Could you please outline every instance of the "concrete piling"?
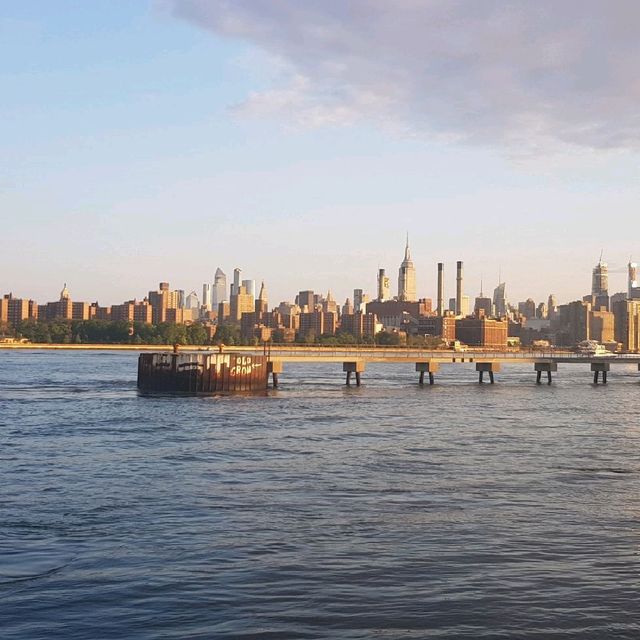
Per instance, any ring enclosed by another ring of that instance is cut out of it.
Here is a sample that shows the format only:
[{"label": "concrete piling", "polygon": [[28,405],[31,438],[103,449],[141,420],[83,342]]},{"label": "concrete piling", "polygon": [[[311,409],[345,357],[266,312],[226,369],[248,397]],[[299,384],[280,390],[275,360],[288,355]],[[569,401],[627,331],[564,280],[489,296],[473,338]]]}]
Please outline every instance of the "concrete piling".
[{"label": "concrete piling", "polygon": [[424,384],[425,373],[428,373],[429,377],[429,384],[433,385],[435,381],[434,375],[439,369],[439,363],[432,361],[425,361],[423,362],[417,362],[415,365],[415,370],[420,373],[419,380],[419,384],[422,385]]},{"label": "concrete piling", "polygon": [[270,373],[272,378],[272,384],[273,388],[277,388],[279,380],[278,379],[278,374],[283,372],[283,363],[280,361],[274,361],[270,360],[267,364],[268,373]]},{"label": "concrete piling", "polygon": [[496,362],[476,362],[476,370],[479,375],[479,383],[483,384],[483,375],[486,371],[489,375],[490,384],[494,384],[494,373],[499,372],[500,370],[500,364]]},{"label": "concrete piling", "polygon": [[356,386],[361,386],[361,374],[365,369],[365,363],[362,361],[352,361],[350,362],[343,362],[343,372],[346,372],[346,385],[350,387],[351,381],[351,374],[354,373],[356,381]]},{"label": "concrete piling", "polygon": [[602,383],[607,385],[607,374],[610,370],[610,362],[591,362],[591,370],[594,374],[594,384],[599,384],[599,374],[602,373]]},{"label": "concrete piling", "polygon": [[537,374],[536,383],[541,384],[542,373],[545,372],[547,373],[547,384],[551,385],[552,381],[552,372],[557,372],[557,363],[551,362],[535,362],[534,365],[534,369]]}]

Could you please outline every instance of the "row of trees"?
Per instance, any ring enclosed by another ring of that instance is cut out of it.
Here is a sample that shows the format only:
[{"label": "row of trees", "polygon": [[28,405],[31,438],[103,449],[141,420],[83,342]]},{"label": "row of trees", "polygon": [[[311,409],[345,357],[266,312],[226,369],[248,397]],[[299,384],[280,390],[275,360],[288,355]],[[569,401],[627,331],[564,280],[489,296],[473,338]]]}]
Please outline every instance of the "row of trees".
[{"label": "row of trees", "polygon": [[125,321],[107,321],[97,320],[71,321],[59,320],[47,322],[27,320],[20,323],[16,329],[16,337],[25,338],[34,343],[91,344],[208,344],[208,333],[202,324],[189,325],[169,323],[154,325],[139,323],[132,324]]},{"label": "row of trees", "polygon": [[[50,322],[27,320],[19,324],[15,332],[17,338],[25,338],[34,343],[85,344],[173,344],[191,345],[221,344],[230,345],[259,345],[258,339],[243,340],[238,325],[218,325],[215,336],[210,341],[208,333],[203,324],[195,323],[190,325],[169,323],[155,325],[122,321],[112,321],[94,320],[74,321],[58,320]],[[402,334],[382,331],[375,336],[356,336],[345,332],[316,336],[312,334],[305,336],[298,336],[298,342],[305,344],[337,345],[376,344],[382,346],[406,346],[437,348],[443,342],[439,339],[422,336],[406,336]],[[274,342],[278,343],[276,331]]]}]

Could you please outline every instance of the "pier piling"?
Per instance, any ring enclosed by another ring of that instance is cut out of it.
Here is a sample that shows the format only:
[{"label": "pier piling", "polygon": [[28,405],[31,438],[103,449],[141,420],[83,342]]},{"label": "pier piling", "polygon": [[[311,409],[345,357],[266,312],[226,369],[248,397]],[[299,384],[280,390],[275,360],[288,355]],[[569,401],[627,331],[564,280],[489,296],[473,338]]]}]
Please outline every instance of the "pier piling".
[{"label": "pier piling", "polygon": [[599,374],[602,373],[602,383],[607,385],[607,374],[610,370],[610,362],[591,362],[591,370],[594,374],[594,384],[599,384]]},{"label": "pier piling", "polygon": [[541,384],[542,373],[545,372],[547,373],[547,383],[549,386],[552,382],[552,372],[557,372],[557,363],[553,362],[535,362],[534,365],[534,369],[537,373],[536,382],[537,384]]},{"label": "pier piling", "polygon": [[272,387],[277,389],[279,380],[277,375],[283,372],[283,363],[277,360],[275,361],[271,360],[267,362],[267,371],[271,374],[272,380]]},{"label": "pier piling", "polygon": [[365,369],[365,365],[363,361],[353,361],[351,362],[343,362],[343,372],[346,372],[346,385],[350,387],[351,381],[351,374],[355,372],[356,386],[361,386],[361,374]]},{"label": "pier piling", "polygon": [[422,385],[424,384],[425,373],[429,373],[429,384],[433,385],[435,381],[434,375],[439,369],[439,363],[434,361],[426,361],[422,362],[417,362],[415,365],[415,370],[420,373],[419,380],[419,384]]},{"label": "pier piling", "polygon": [[489,375],[490,384],[494,384],[495,380],[493,374],[500,371],[500,363],[494,362],[476,362],[476,370],[479,374],[479,383],[484,383],[483,375],[486,371]]}]

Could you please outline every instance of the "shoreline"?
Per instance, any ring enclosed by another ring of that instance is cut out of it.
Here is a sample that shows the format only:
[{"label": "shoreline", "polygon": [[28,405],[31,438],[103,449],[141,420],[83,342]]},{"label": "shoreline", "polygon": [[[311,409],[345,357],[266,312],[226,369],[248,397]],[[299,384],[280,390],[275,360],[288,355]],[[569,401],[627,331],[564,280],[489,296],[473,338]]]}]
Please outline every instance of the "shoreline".
[{"label": "shoreline", "polygon": [[[0,343],[0,350],[104,350],[127,351],[173,351],[173,345],[144,345],[122,344],[60,344],[38,343]],[[181,347],[182,350],[190,349],[195,350],[217,351],[217,348],[210,345],[187,345]]]}]

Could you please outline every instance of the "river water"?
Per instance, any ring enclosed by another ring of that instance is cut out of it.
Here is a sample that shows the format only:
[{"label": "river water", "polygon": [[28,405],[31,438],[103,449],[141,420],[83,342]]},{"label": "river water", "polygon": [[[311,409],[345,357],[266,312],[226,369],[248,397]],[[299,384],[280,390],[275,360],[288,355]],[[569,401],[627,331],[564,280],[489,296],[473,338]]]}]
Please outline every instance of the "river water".
[{"label": "river water", "polygon": [[136,353],[0,351],[0,637],[4,640],[50,638],[274,638],[639,638],[640,630],[640,377],[635,366],[614,367],[607,386],[595,386],[586,365],[562,365],[552,385],[536,385],[532,365],[505,366],[493,385],[478,385],[473,365],[443,366],[434,386],[419,388],[412,365],[370,365],[359,388],[345,388],[340,365],[288,365],[281,377],[281,388],[265,397],[201,398],[144,398],[135,393]]}]

